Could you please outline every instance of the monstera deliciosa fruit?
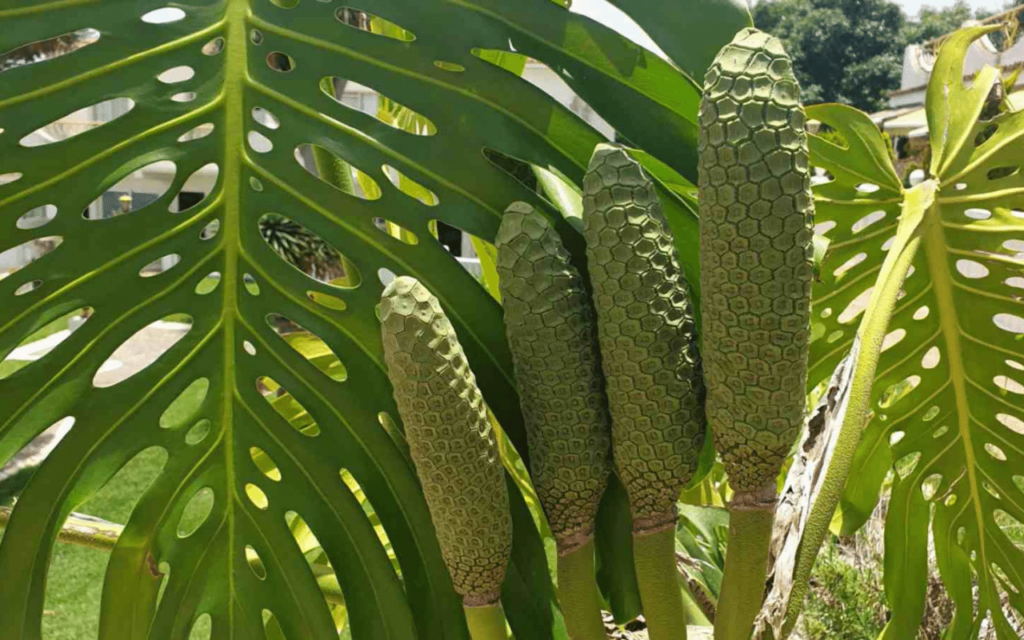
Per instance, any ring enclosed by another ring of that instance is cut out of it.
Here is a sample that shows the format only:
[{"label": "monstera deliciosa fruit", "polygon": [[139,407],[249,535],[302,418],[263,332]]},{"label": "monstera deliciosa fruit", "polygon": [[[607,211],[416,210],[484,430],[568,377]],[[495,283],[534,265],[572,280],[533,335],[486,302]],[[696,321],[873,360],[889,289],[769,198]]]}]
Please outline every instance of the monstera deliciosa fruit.
[{"label": "monstera deliciosa fruit", "polygon": [[[184,638],[199,618],[210,616],[214,637],[259,638],[270,615],[288,638],[327,638],[338,633],[315,577],[334,573],[344,595],[351,634],[359,639],[466,638],[466,629],[401,432],[385,370],[376,307],[382,287],[379,274],[414,275],[436,295],[452,320],[495,418],[524,458],[528,455],[499,305],[435,240],[436,220],[490,242],[509,203],[528,201],[552,220],[579,261],[583,239],[549,201],[488,159],[499,155],[552,171],[578,186],[601,133],[520,76],[526,56],[546,65],[621,134],[647,150],[668,185],[695,180],[698,79],[718,48],[751,20],[743,4],[730,2],[616,3],[664,43],[675,64],[551,0],[373,0],[351,6],[342,0],[132,0],[72,1],[4,0],[0,13],[0,253],[45,237],[60,246],[0,282],[0,353],[4,356],[53,321],[87,308],[89,319],[48,354],[0,380],[0,464],[50,426],[70,416],[75,425],[28,482],[7,524],[0,550],[0,638],[39,638],[49,558],[62,523],[142,451],[163,449],[168,461],[141,497],[110,555],[101,602],[100,633],[105,638]],[[515,544],[502,596],[512,630],[519,638],[565,638],[538,531],[520,492],[510,491]],[[615,613],[624,620],[638,613],[630,555],[628,510],[621,486],[610,488],[597,522],[601,584]],[[188,332],[148,367],[109,387],[97,372],[131,336],[162,318],[189,325]],[[270,224],[296,225],[342,261],[330,278],[310,279],[264,241]],[[154,165],[174,176],[157,200],[89,205],[123,180]],[[668,223],[679,228],[683,266],[696,270],[696,220],[687,193],[661,185]],[[111,121],[54,138],[32,134],[81,109],[115,103],[131,108]],[[217,170],[213,191],[186,209],[178,196],[191,175]],[[374,114],[351,108],[341,99],[347,82],[379,92],[381,108]],[[292,532],[299,522],[329,559],[314,574]],[[207,517],[184,538],[178,524],[200,495],[213,502]],[[315,343],[317,358],[297,346],[295,334]],[[172,406],[185,417],[161,420]]]}]

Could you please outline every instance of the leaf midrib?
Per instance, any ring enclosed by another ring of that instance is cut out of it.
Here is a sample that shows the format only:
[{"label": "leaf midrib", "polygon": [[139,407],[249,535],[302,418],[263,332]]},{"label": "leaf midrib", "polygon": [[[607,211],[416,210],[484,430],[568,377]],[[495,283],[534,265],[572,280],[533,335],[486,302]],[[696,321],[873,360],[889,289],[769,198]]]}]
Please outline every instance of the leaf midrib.
[{"label": "leaf midrib", "polygon": [[954,291],[954,282],[948,266],[947,245],[942,224],[941,203],[937,197],[927,213],[922,236],[926,261],[934,292],[941,332],[945,342],[950,378],[953,386],[957,413],[957,426],[960,440],[963,444],[968,489],[978,529],[979,560],[976,564],[984,583],[989,583],[989,563],[986,552],[985,525],[976,467],[977,461],[970,425],[970,417],[967,401],[967,377],[963,361],[963,352],[960,340],[962,333],[957,314]]}]

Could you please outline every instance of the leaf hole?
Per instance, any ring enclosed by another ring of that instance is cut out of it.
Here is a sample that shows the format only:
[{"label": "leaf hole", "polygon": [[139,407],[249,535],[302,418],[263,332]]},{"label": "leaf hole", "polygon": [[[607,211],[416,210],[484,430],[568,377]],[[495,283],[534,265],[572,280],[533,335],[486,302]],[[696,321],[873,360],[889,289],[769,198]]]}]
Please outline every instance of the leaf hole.
[{"label": "leaf hole", "polygon": [[258,153],[267,153],[273,149],[273,142],[263,134],[254,130],[250,130],[247,135],[247,142],[252,150]]},{"label": "leaf hole", "polygon": [[190,80],[195,76],[195,71],[192,67],[185,65],[181,65],[166,70],[157,76],[157,80],[165,84],[176,84]]},{"label": "leaf hole", "polygon": [[218,180],[220,171],[218,163],[208,163],[191,174],[185,181],[181,187],[176,198],[172,202],[169,208],[170,212],[177,213],[189,210],[201,204],[213,190]]},{"label": "leaf hole", "polygon": [[259,220],[259,227],[262,238],[273,252],[286,263],[313,280],[341,289],[357,288],[362,280],[357,267],[329,243],[317,234],[296,221],[279,214],[272,213],[263,215]]},{"label": "leaf hole", "polygon": [[842,338],[845,332],[841,330],[835,330],[830,334],[826,340],[828,344],[832,344],[836,342]]},{"label": "leaf hole", "polygon": [[141,268],[139,272],[140,277],[147,278],[157,276],[170,270],[181,262],[181,256],[175,253],[166,255],[156,259]]},{"label": "leaf hole", "polygon": [[79,135],[99,128],[126,115],[134,109],[136,103],[131,99],[118,97],[106,100],[74,111],[45,125],[26,135],[18,142],[21,147],[31,148],[43,146],[70,139]]},{"label": "leaf hole", "polygon": [[251,545],[246,545],[244,550],[246,561],[250,569],[257,579],[261,580],[265,580],[267,576],[267,571],[259,555]]},{"label": "leaf hole", "polygon": [[817,223],[814,227],[814,233],[817,235],[824,235],[837,226],[836,220],[830,220],[826,221]]},{"label": "leaf hole", "polygon": [[295,60],[283,52],[275,51],[268,54],[266,59],[268,67],[276,71],[286,73],[292,71],[295,67]]},{"label": "leaf hole", "polygon": [[932,346],[923,357],[921,363],[922,368],[929,370],[934,369],[941,362],[941,350],[936,346]]},{"label": "leaf hole", "polygon": [[927,306],[923,306],[918,308],[913,315],[913,319],[918,321],[924,319],[928,317],[931,309]]},{"label": "leaf hole", "polygon": [[963,276],[970,279],[979,279],[989,276],[989,269],[977,261],[961,259],[956,262],[957,271]]},{"label": "leaf hole", "polygon": [[1005,331],[1020,334],[1024,334],[1024,318],[1012,314],[1004,313],[993,315],[993,321],[996,326]]},{"label": "leaf hole", "polygon": [[95,372],[92,383],[95,388],[106,388],[118,384],[149,368],[170,351],[173,346],[186,336],[192,327],[192,317],[184,314],[174,314],[153,322],[139,330],[119,346],[115,350]]},{"label": "leaf hole", "polygon": [[878,403],[880,408],[887,409],[893,406],[908,395],[920,384],[921,380],[920,376],[912,375],[899,382],[889,386],[883,393],[881,398]]},{"label": "leaf hole", "polygon": [[1007,392],[1019,395],[1024,395],[1024,386],[1017,380],[1004,375],[993,377],[993,380],[997,387]]},{"label": "leaf hole", "polygon": [[253,118],[257,123],[274,131],[280,127],[280,121],[272,112],[262,107],[255,107],[250,111]]},{"label": "leaf hole", "polygon": [[[24,230],[32,230],[40,228],[50,223],[56,216],[58,212],[57,206],[50,204],[34,208],[19,217],[16,223],[16,228]],[[0,265],[4,261],[0,258]]]},{"label": "leaf hole", "polygon": [[349,109],[365,114],[390,127],[418,136],[432,136],[437,134],[437,127],[431,119],[411,108],[396,101],[368,86],[336,76],[328,76],[321,79],[319,87],[322,92],[336,102]]},{"label": "leaf hole", "polygon": [[390,165],[384,164],[382,167],[383,172],[390,182],[394,186],[404,194],[422,203],[427,206],[436,206],[441,203],[438,197],[432,190],[413,180]]},{"label": "leaf hole", "polygon": [[43,284],[43,280],[36,279],[25,283],[18,287],[14,292],[14,296],[21,296],[27,294],[40,288]]},{"label": "leaf hole", "polygon": [[294,350],[330,378],[338,382],[344,382],[348,377],[347,370],[335,353],[320,337],[291,320],[279,314],[271,313],[266,316],[267,325]]},{"label": "leaf hole", "polygon": [[[348,469],[340,469],[340,478],[360,505],[367,519],[373,526],[379,540],[383,548],[386,550],[391,550],[391,543],[384,528],[380,523],[380,519],[370,501],[361,486]],[[393,563],[400,580],[401,578],[401,572],[397,563]]]},{"label": "leaf hole", "polygon": [[73,333],[86,323],[93,313],[93,307],[82,307],[48,322],[40,327],[35,329],[4,357],[0,365],[0,380],[4,379],[36,361],[41,360],[51,353]]},{"label": "leaf hole", "polygon": [[381,36],[404,42],[412,42],[417,38],[413,33],[392,22],[375,15],[350,7],[346,6],[335,10],[335,19],[342,24],[374,35]]},{"label": "leaf hole", "polygon": [[156,9],[148,12],[141,17],[142,22],[152,24],[168,24],[182,20],[186,17],[186,13],[179,8],[165,7],[164,8]]},{"label": "leaf hole", "polygon": [[923,414],[922,419],[925,422],[929,422],[936,418],[939,414],[941,412],[941,408],[937,405],[933,405]]},{"label": "leaf hole", "polygon": [[861,252],[852,257],[843,264],[834,270],[833,274],[837,279],[839,278],[852,269],[866,260],[867,256],[866,252]]},{"label": "leaf hole", "polygon": [[899,328],[887,334],[884,339],[881,351],[884,352],[895,346],[905,338],[907,333],[905,329]]},{"label": "leaf hole", "polygon": [[295,7],[299,4],[299,0],[271,0],[272,4],[281,8],[286,9],[291,9]]},{"label": "leaf hole", "polygon": [[1003,426],[1020,435],[1024,435],[1024,420],[1018,417],[1002,413],[996,414],[996,418]]},{"label": "leaf hole", "polygon": [[941,474],[936,473],[929,476],[922,481],[921,486],[922,495],[926,501],[930,501],[934,499],[941,485],[943,478]]},{"label": "leaf hole", "polygon": [[197,96],[197,92],[181,92],[173,95],[170,99],[174,102],[181,103],[185,103],[190,102],[195,100]]},{"label": "leaf hole", "polygon": [[253,446],[249,448],[250,457],[255,465],[263,475],[275,482],[280,482],[282,478],[282,474],[277,466],[265,451],[258,447]]},{"label": "leaf hole", "polygon": [[191,496],[185,506],[180,517],[177,529],[179,538],[187,538],[197,532],[208,519],[212,512],[215,500],[214,491],[209,487],[203,487]]},{"label": "leaf hole", "polygon": [[373,220],[374,225],[381,231],[387,235],[400,241],[408,245],[417,245],[419,241],[417,236],[412,232],[394,222],[376,216]]},{"label": "leaf hole", "polygon": [[967,188],[967,184],[962,182],[954,184],[954,189],[957,191],[962,191],[966,189]]},{"label": "leaf hole", "polygon": [[394,272],[389,269],[385,268],[379,268],[377,274],[378,272],[378,279],[382,285],[386,286],[395,280],[397,276]]},{"label": "leaf hole", "polygon": [[252,483],[247,483],[244,487],[246,495],[252,504],[261,510],[267,510],[269,507],[269,499],[261,488]]},{"label": "leaf hole", "polygon": [[194,292],[199,295],[208,295],[217,289],[221,281],[221,276],[220,272],[211,272],[202,278],[196,286]]},{"label": "leaf hole", "polygon": [[1007,461],[1007,457],[1005,453],[1001,448],[994,444],[990,443],[986,443],[984,447],[987,453],[994,459],[998,461],[1003,462]]},{"label": "leaf hole", "polygon": [[260,293],[260,289],[258,284],[254,277],[251,274],[247,273],[243,275],[243,285],[248,294],[254,296],[258,296]]},{"label": "leaf hole", "polygon": [[193,421],[197,416],[208,394],[210,383],[208,378],[202,377],[193,381],[172,401],[159,417],[158,423],[161,429],[178,429]]},{"label": "leaf hole", "polygon": [[1012,277],[1005,280],[1005,284],[1011,287],[1015,288],[1024,289],[1024,277]]},{"label": "leaf hole", "polygon": [[938,439],[945,435],[949,430],[948,425],[943,425],[934,431],[932,435],[933,439]]},{"label": "leaf hole", "polygon": [[212,423],[209,419],[202,419],[190,428],[185,437],[186,445],[193,446],[203,441],[211,431]]},{"label": "leaf hole", "polygon": [[[97,197],[83,212],[83,217],[88,220],[108,219],[138,211],[163,198],[170,189],[177,172],[176,163],[169,161],[156,161],[134,171],[126,171],[122,168],[122,176],[119,181]],[[135,191],[141,183],[146,183],[146,192]]]},{"label": "leaf hole", "polygon": [[263,187],[262,183],[258,179],[254,177],[250,177],[249,180],[250,187],[257,192],[263,192]]},{"label": "leaf hole", "polygon": [[856,188],[857,192],[862,193],[868,193],[868,194],[877,192],[880,188],[879,186],[871,183],[861,183]]},{"label": "leaf hole", "polygon": [[257,29],[252,29],[250,32],[250,42],[254,45],[258,46],[262,44],[264,39],[262,32]]},{"label": "leaf hole", "polygon": [[991,169],[987,172],[986,177],[990,180],[997,180],[1011,176],[1015,174],[1019,171],[1019,167],[1011,166],[1004,167],[999,167]]},{"label": "leaf hole", "polygon": [[191,629],[188,640],[210,640],[212,632],[212,618],[209,613],[202,613],[195,621]]},{"label": "leaf hole", "polygon": [[840,314],[836,320],[841,324],[849,324],[865,311],[872,295],[874,286],[862,292],[849,303]]},{"label": "leaf hole", "polygon": [[[6,52],[0,55],[0,73],[21,67],[55,59],[79,50],[96,42],[100,39],[101,35],[98,30],[90,28],[84,28],[60,36],[30,43]],[[46,51],[44,56],[39,51]]]},{"label": "leaf hole", "polygon": [[15,182],[19,180],[23,177],[23,173],[14,172],[8,173],[0,174],[0,186],[6,185]]},{"label": "leaf hole", "polygon": [[868,214],[857,221],[852,226],[852,230],[855,234],[861,232],[876,223],[882,220],[887,216],[886,212],[882,210],[878,210]]},{"label": "leaf hole", "polygon": [[975,220],[986,220],[992,217],[992,213],[989,209],[975,208],[968,208],[963,212],[966,217]]},{"label": "leaf hole", "polygon": [[890,447],[894,447],[896,445],[904,439],[906,434],[904,431],[896,431],[891,434],[889,438],[889,443]]},{"label": "leaf hole", "polygon": [[205,44],[201,50],[204,55],[211,56],[216,56],[223,52],[225,45],[225,39],[222,37],[216,37]]},{"label": "leaf hole", "polygon": [[282,416],[291,426],[304,435],[310,437],[315,437],[319,435],[320,429],[317,423],[303,406],[281,386],[273,379],[267,376],[257,378],[256,385],[257,389],[278,414]]},{"label": "leaf hole", "polygon": [[987,481],[982,481],[981,483],[984,490],[997,500],[1001,500],[1002,498],[1000,493],[992,484]]},{"label": "leaf hole", "polygon": [[205,123],[196,126],[182,134],[177,140],[177,142],[182,143],[203,139],[212,133],[215,127],[214,123]]},{"label": "leaf hole", "polygon": [[337,297],[320,292],[312,291],[307,291],[306,294],[310,300],[324,307],[337,311],[343,311],[347,308],[347,304],[344,301]]},{"label": "leaf hole", "polygon": [[221,227],[221,223],[220,219],[214,219],[206,225],[203,228],[200,233],[200,241],[207,241],[217,236]]},{"label": "leaf hole", "polygon": [[[381,196],[379,184],[371,177],[334,153],[318,145],[302,144],[295,148],[295,158],[299,165],[312,175],[339,191],[366,200],[378,200]],[[323,167],[325,173],[321,173],[318,167]]]},{"label": "leaf hole", "polygon": [[895,463],[896,474],[902,479],[905,479],[913,473],[917,466],[921,458],[921,452],[913,452],[899,459]]},{"label": "leaf hole", "polygon": [[243,348],[246,353],[250,356],[256,356],[257,351],[254,345],[248,340],[243,340]]}]

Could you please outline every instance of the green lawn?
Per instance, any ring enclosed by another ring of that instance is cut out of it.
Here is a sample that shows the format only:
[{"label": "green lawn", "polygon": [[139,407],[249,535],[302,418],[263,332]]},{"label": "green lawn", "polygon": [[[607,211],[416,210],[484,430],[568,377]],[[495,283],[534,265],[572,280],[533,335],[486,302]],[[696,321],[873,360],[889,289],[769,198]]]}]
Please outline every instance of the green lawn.
[{"label": "green lawn", "polygon": [[[74,545],[57,543],[55,547],[48,578],[43,621],[43,637],[49,640],[90,640],[97,637],[102,586],[109,553]],[[125,523],[137,500],[157,477],[162,469],[166,455],[162,450],[154,448],[143,451],[118,472],[98,494],[75,511],[119,523]],[[187,391],[192,397],[183,396],[174,402],[168,416],[170,423],[184,422],[189,418],[201,389],[191,386]],[[193,633],[192,640],[210,636],[207,628],[206,633]],[[188,527],[194,523],[182,522],[182,527]]]}]

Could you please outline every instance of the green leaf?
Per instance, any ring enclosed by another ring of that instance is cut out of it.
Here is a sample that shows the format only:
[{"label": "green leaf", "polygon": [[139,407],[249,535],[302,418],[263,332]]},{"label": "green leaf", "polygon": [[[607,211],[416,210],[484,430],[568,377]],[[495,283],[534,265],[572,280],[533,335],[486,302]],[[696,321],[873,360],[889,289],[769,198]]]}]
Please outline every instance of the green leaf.
[{"label": "green leaf", "polygon": [[[1000,80],[996,69],[984,68],[966,85],[962,77],[967,47],[993,27],[961,29],[941,48],[926,96],[932,156],[929,180],[904,193],[884,157],[886,149],[866,117],[831,105],[808,109],[808,115],[840,130],[851,146],[845,150],[812,136],[812,163],[827,169],[835,179],[814,189],[819,225],[835,225],[825,232],[832,244],[815,292],[810,383],[817,384],[849,350],[861,312],[865,315],[860,331],[866,337],[879,322],[881,351],[870,387],[867,421],[843,494],[836,525],[844,534],[859,529],[873,510],[888,471],[895,471],[886,524],[885,583],[892,616],[882,637],[895,639],[915,636],[923,613],[927,583],[929,519],[941,575],[957,607],[949,637],[968,638],[989,615],[1000,638],[1016,637],[1003,613],[1002,597],[1019,611],[1024,610],[1024,554],[1013,526],[1024,521],[1024,509],[1018,472],[1024,463],[1024,364],[1021,357],[1024,332],[1024,178],[1020,174],[1024,112],[1001,112],[987,101],[991,90]],[[882,262],[894,234],[901,205],[903,231],[890,251],[901,252],[908,241],[910,275],[901,286],[902,271],[883,272]],[[878,286],[900,287],[892,314],[875,309],[867,296],[877,279]]]},{"label": "green leaf", "polygon": [[[77,309],[94,308],[90,319],[47,355],[0,379],[0,464],[59,419],[73,415],[76,425],[27,483],[0,542],[0,573],[18,578],[0,582],[4,638],[39,638],[50,550],[64,521],[141,451],[154,446],[166,449],[169,462],[139,500],[110,558],[101,606],[102,637],[183,638],[208,613],[215,637],[262,637],[264,608],[287,638],[334,637],[339,623],[355,638],[466,638],[466,630],[403,439],[383,366],[376,308],[384,272],[416,276],[437,294],[457,330],[492,411],[524,460],[527,452],[498,303],[432,238],[438,220],[489,242],[508,203],[524,199],[560,219],[549,203],[481,156],[484,148],[548,169],[577,187],[600,133],[503,63],[527,55],[552,69],[618,130],[680,176],[695,177],[697,86],[676,68],[607,28],[547,0],[379,0],[368,13],[312,0],[206,0],[169,6],[162,0],[51,1],[6,0],[0,17],[0,252],[43,237],[61,237],[59,248],[0,282],[0,355],[5,356],[34,332]],[[541,539],[520,494],[514,491],[515,548],[503,606],[518,637],[564,639]],[[92,379],[117,348],[152,322],[187,313],[190,330],[146,368],[113,386],[95,386]],[[81,216],[91,202],[122,180],[158,161],[176,165],[165,194],[135,210],[95,220]],[[332,249],[332,274],[288,264],[263,239],[259,223],[265,214],[280,215]],[[64,140],[38,146],[19,145],[25,136],[75,111],[117,98],[135,103],[129,113]],[[638,611],[628,545],[603,546],[604,585],[619,616]],[[294,540],[297,517],[314,536],[344,593],[346,624],[325,606],[318,575]],[[192,173],[211,164],[218,168],[217,182],[205,199],[178,214],[168,211]],[[336,82],[357,83],[380,93],[379,109],[369,114],[339,103]],[[208,388],[176,429],[159,426],[164,411],[198,379]],[[179,520],[201,488],[213,493],[213,508],[191,536],[178,537]],[[662,11],[672,21],[735,15],[735,7],[686,1]],[[628,507],[614,498],[603,514],[599,538],[628,526]],[[41,229],[18,226],[21,216],[47,204],[59,213]],[[172,254],[180,261],[155,277],[139,277],[142,267]],[[665,206],[673,224],[696,228],[692,210]],[[573,252],[582,256],[579,234],[564,220],[559,228]],[[696,235],[679,237],[684,260],[696,261]],[[285,338],[273,316],[303,328],[303,338]],[[253,575],[245,547],[259,555],[267,577]],[[704,53],[724,44],[724,33],[700,40]],[[497,66],[477,53],[498,51]]]}]

